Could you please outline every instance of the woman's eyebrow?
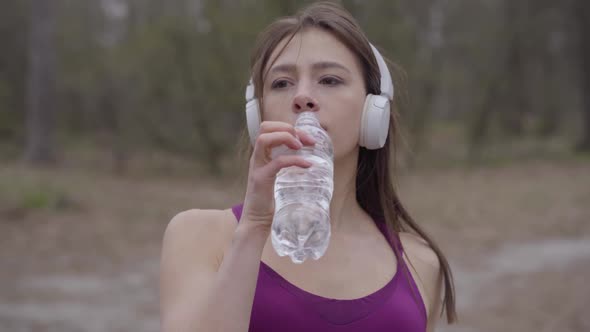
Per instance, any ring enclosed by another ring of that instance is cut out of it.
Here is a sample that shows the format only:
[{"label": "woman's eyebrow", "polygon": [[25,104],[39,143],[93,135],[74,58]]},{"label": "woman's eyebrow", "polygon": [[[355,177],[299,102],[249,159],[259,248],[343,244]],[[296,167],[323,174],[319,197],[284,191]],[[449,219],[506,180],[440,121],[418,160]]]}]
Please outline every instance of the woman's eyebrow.
[{"label": "woman's eyebrow", "polygon": [[280,72],[288,73],[292,73],[296,72],[296,66],[293,64],[280,64],[274,66],[270,69],[269,74],[272,73],[282,73]]},{"label": "woman's eyebrow", "polygon": [[349,73],[350,73],[350,70],[342,64],[335,62],[325,61],[321,61],[323,62],[317,62],[312,65],[312,69],[316,70],[323,69],[328,69],[335,68],[343,70]]},{"label": "woman's eyebrow", "polygon": [[[327,61],[322,61],[311,64],[312,69],[317,70],[335,68],[343,70],[350,73],[349,69],[343,65],[337,62]],[[279,64],[272,67],[269,73],[276,73],[280,72],[289,73],[293,73],[297,71],[296,64]]]}]

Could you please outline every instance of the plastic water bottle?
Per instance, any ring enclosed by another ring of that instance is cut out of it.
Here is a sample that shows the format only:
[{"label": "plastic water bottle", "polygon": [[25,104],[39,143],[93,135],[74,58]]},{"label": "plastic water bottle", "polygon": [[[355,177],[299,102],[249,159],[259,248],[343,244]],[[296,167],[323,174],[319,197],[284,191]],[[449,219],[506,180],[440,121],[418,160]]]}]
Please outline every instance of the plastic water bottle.
[{"label": "plastic water bottle", "polygon": [[299,150],[292,150],[283,145],[272,150],[273,158],[280,155],[289,154],[301,155],[313,164],[308,168],[301,168],[295,166],[284,168],[277,174],[274,190],[275,204],[275,213],[273,218],[271,235],[273,247],[279,256],[289,256],[294,263],[302,263],[310,257],[316,260],[323,256],[328,246],[331,233],[330,214],[330,204],[333,193],[333,147],[331,139],[327,133],[321,126],[314,112],[309,111],[300,113],[294,126],[308,133],[316,140],[315,146],[305,146]]}]

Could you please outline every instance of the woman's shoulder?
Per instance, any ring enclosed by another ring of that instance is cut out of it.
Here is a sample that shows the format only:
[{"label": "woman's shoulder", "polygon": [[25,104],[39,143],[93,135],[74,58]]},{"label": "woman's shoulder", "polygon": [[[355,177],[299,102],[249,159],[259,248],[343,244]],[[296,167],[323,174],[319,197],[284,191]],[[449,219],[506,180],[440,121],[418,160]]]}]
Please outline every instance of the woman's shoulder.
[{"label": "woman's shoulder", "polygon": [[222,233],[230,233],[234,231],[237,224],[231,208],[222,210],[220,209],[191,209],[179,212],[171,219],[167,227],[167,231],[170,230],[176,232],[187,232],[191,233],[198,232],[202,234],[206,234],[210,236]]},{"label": "woman's shoulder", "polygon": [[408,232],[400,232],[399,235],[400,240],[406,254],[411,260],[418,260],[422,264],[433,269],[438,271],[440,267],[440,262],[436,253],[433,249],[428,243],[428,242],[418,235]]},{"label": "woman's shoulder", "polygon": [[399,235],[405,254],[404,260],[408,263],[410,272],[418,288],[425,305],[427,314],[429,321],[434,322],[436,315],[431,315],[432,312],[438,312],[440,303],[442,291],[441,265],[436,253],[428,243],[421,237],[415,234],[407,232],[401,232]]},{"label": "woman's shoulder", "polygon": [[169,222],[164,233],[164,243],[168,243],[173,242],[175,247],[184,247],[187,253],[196,250],[204,250],[215,256],[222,255],[226,244],[230,243],[237,224],[231,209],[220,210],[208,209],[191,209],[177,213]]},{"label": "woman's shoulder", "polygon": [[191,228],[208,226],[216,228],[225,228],[233,226],[236,226],[235,218],[231,208],[225,209],[196,209],[196,208],[179,212],[170,220],[169,227],[186,227]]}]

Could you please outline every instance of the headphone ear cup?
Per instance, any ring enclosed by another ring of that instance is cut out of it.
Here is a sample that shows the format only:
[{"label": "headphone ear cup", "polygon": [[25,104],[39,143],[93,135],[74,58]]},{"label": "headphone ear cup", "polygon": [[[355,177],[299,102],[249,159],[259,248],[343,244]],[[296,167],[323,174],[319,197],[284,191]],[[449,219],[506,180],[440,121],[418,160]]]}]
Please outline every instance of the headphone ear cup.
[{"label": "headphone ear cup", "polygon": [[361,122],[360,139],[359,145],[371,150],[382,148],[385,144],[388,134],[389,129],[390,103],[388,98],[380,95],[376,95],[368,94],[365,101]]},{"label": "headphone ear cup", "polygon": [[251,144],[254,146],[259,130],[261,122],[261,118],[259,105],[257,99],[251,99],[246,105],[246,110],[247,126]]}]

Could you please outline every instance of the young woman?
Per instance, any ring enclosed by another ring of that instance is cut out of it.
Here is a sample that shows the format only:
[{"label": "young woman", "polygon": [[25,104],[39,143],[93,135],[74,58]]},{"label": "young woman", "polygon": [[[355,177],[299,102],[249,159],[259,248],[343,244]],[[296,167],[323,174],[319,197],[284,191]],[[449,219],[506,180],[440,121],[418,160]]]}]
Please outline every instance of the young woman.
[{"label": "young woman", "polygon": [[[394,189],[390,172],[390,156],[396,128],[396,119],[389,103],[393,97],[391,77],[381,56],[371,45],[352,16],[338,5],[331,3],[314,3],[294,16],[277,20],[261,33],[252,58],[252,82],[247,93],[247,120],[253,146],[249,167],[246,194],[243,203],[226,210],[191,210],[180,213],[171,220],[164,235],[161,266],[161,308],[162,330],[171,332],[354,331],[433,331],[435,323],[445,310],[449,323],[455,320],[454,290],[449,266],[442,252],[412,219],[402,205]],[[293,264],[287,256],[279,257],[272,246],[270,235],[274,209],[273,186],[277,172],[284,167],[294,166],[306,168],[311,165],[299,156],[285,156],[271,160],[271,148],[284,144],[295,150],[314,143],[311,137],[293,127],[296,115],[304,111],[314,111],[334,142],[334,193],[330,208],[331,224],[330,244],[324,256],[318,260],[308,260],[303,264]]]}]

